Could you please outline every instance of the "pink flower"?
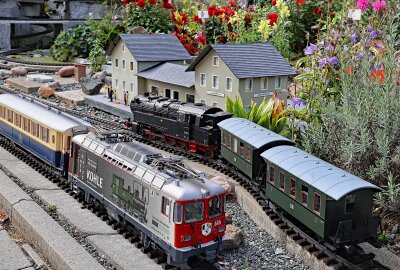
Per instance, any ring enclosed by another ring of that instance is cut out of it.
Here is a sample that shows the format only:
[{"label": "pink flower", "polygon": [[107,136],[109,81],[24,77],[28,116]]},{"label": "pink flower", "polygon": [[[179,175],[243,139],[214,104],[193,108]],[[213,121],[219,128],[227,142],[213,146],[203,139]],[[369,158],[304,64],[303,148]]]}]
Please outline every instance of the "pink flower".
[{"label": "pink flower", "polygon": [[369,7],[370,1],[371,0],[357,0],[357,8],[362,9],[360,10],[365,10]]},{"label": "pink flower", "polygon": [[385,9],[386,7],[386,2],[383,0],[376,0],[372,5],[373,9],[377,12],[379,12]]}]

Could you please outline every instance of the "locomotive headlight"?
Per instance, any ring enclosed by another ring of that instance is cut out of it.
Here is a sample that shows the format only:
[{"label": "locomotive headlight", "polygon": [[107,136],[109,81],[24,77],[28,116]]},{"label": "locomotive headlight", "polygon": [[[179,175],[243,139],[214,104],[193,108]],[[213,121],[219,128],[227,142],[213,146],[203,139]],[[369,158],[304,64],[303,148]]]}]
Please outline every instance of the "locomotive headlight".
[{"label": "locomotive headlight", "polygon": [[182,236],[182,240],[183,242],[187,242],[191,240],[191,236],[189,235],[185,235],[187,236]]},{"label": "locomotive headlight", "polygon": [[220,233],[225,231],[225,227],[219,227],[218,230],[219,234]]}]

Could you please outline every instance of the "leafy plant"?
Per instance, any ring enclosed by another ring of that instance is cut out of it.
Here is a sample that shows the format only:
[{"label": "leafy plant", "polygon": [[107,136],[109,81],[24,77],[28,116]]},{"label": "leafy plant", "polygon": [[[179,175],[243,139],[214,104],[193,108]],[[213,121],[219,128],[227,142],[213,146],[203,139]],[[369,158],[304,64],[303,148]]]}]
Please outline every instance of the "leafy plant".
[{"label": "leafy plant", "polygon": [[394,215],[400,218],[400,184],[396,182],[396,178],[391,172],[388,176],[387,181],[387,186],[385,190],[375,195],[374,202],[379,208],[383,215]]},{"label": "leafy plant", "polygon": [[273,131],[279,134],[286,126],[286,119],[287,121],[286,112],[283,103],[278,97],[276,91],[273,96],[267,101],[265,98],[259,106],[253,101],[248,112],[244,108],[242,100],[239,96],[234,101],[227,96],[227,111],[233,113],[233,117],[245,118],[257,124]]}]

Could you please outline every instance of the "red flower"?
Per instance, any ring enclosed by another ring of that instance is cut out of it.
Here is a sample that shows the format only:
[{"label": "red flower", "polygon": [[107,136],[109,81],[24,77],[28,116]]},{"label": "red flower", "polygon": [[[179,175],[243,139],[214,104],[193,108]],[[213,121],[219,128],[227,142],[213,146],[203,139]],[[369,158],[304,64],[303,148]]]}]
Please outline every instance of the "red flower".
[{"label": "red flower", "polygon": [[138,6],[142,8],[146,5],[145,0],[138,0],[137,3]]},{"label": "red flower", "polygon": [[329,14],[329,15],[332,19],[335,15],[335,14],[332,10]]},{"label": "red flower", "polygon": [[204,46],[206,43],[206,37],[202,34],[201,33],[197,36],[196,41],[197,42],[199,42],[203,44]]},{"label": "red flower", "polygon": [[208,12],[209,16],[218,16],[220,13],[218,9],[217,9],[215,5],[211,5],[210,7],[209,5]]},{"label": "red flower", "polygon": [[273,13],[270,14],[266,17],[270,20],[270,24],[271,26],[275,24],[278,19],[279,16],[277,15],[279,14]]},{"label": "red flower", "polygon": [[232,7],[236,7],[237,5],[236,1],[230,1],[230,6]]},{"label": "red flower", "polygon": [[296,5],[304,5],[305,4],[305,0],[296,0]]},{"label": "red flower", "polygon": [[171,3],[170,4],[168,0],[163,0],[163,7],[167,9],[173,9],[173,7]]},{"label": "red flower", "polygon": [[314,7],[314,13],[318,15],[323,13],[324,11],[325,10],[317,7]]},{"label": "red flower", "polygon": [[221,35],[220,37],[219,35],[219,41],[222,43],[226,43],[227,42],[227,38],[225,36]]},{"label": "red flower", "polygon": [[385,75],[384,74],[384,67],[382,67],[377,70],[378,69],[374,68],[370,75],[371,80],[375,80],[373,81],[378,82],[381,84],[384,84]]},{"label": "red flower", "polygon": [[156,0],[149,0],[150,4],[155,4],[156,2]]},{"label": "red flower", "polygon": [[272,0],[271,3],[272,6],[275,6],[276,4],[276,0]]},{"label": "red flower", "polygon": [[122,0],[122,4],[125,5],[129,3],[131,1],[129,0]]},{"label": "red flower", "polygon": [[201,24],[203,21],[203,20],[196,15],[196,16],[193,17],[193,21],[197,22]]}]

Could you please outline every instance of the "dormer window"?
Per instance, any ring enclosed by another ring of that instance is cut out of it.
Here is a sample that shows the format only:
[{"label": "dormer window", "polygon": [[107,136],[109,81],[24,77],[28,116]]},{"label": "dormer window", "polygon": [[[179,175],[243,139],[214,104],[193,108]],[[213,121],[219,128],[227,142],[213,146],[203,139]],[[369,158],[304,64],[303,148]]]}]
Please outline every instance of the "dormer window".
[{"label": "dormer window", "polygon": [[218,56],[214,56],[213,59],[213,66],[219,66],[219,57]]}]

